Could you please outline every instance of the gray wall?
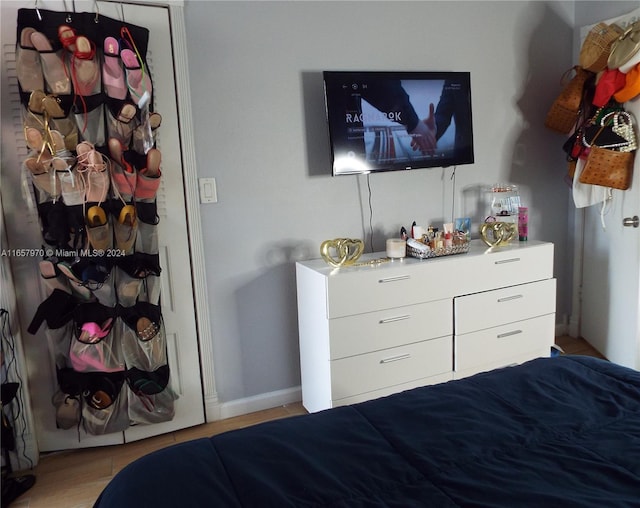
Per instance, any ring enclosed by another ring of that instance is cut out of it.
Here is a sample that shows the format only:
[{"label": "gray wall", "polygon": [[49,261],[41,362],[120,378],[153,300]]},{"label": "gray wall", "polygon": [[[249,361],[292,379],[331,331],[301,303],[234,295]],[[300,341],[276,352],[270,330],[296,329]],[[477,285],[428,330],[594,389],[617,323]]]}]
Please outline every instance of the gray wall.
[{"label": "gray wall", "polygon": [[[485,211],[478,203],[480,186],[505,181],[520,185],[523,202],[530,207],[530,238],[552,241],[556,244],[555,274],[558,279],[558,322],[570,314],[572,242],[569,232],[573,210],[561,145],[565,139],[543,128],[546,111],[559,91],[559,78],[573,64],[574,2],[505,1],[343,2],[191,2],[185,8],[197,159],[200,177],[216,177],[219,202],[202,206],[216,381],[220,401],[225,402],[300,385],[294,261],[319,257],[319,245],[323,240],[345,236],[365,239],[376,251],[383,250],[385,239],[412,222],[439,223],[454,216],[472,216],[477,223]],[[321,70],[452,70],[471,71],[476,163],[458,167],[453,181],[451,168],[371,175],[373,240],[370,236],[367,177],[331,177],[321,75]]]}]

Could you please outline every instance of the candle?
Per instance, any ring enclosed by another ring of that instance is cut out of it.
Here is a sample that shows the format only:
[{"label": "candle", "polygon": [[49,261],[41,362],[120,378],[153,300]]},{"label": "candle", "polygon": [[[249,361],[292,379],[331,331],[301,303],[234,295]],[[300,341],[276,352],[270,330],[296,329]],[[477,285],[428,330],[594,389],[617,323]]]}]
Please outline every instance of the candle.
[{"label": "candle", "polygon": [[396,238],[392,238],[386,240],[386,249],[387,257],[392,258],[404,258],[406,255],[406,241],[401,239]]}]

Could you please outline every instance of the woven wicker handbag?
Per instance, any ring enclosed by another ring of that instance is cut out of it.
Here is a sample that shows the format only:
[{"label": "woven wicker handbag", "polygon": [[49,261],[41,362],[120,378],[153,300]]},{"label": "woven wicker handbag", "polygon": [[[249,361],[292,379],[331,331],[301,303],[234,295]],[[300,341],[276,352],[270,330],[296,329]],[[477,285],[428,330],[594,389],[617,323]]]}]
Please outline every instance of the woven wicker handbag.
[{"label": "woven wicker handbag", "polygon": [[603,148],[596,146],[592,146],[588,156],[587,161],[579,179],[581,183],[613,188],[623,190],[628,189],[631,184],[635,152],[624,152]]},{"label": "woven wicker handbag", "polygon": [[602,22],[594,26],[587,35],[582,45],[579,57],[579,65],[586,70],[596,73],[605,70],[613,43],[618,39],[623,32],[622,28],[615,24],[609,25]]},{"label": "woven wicker handbag", "polygon": [[547,114],[545,122],[545,126],[550,129],[559,133],[565,134],[569,134],[575,126],[581,105],[586,81],[595,74],[585,70],[579,66],[575,66],[564,74],[561,83],[565,82],[571,71],[575,71],[575,75],[571,79],[564,87],[562,91],[555,100]]}]

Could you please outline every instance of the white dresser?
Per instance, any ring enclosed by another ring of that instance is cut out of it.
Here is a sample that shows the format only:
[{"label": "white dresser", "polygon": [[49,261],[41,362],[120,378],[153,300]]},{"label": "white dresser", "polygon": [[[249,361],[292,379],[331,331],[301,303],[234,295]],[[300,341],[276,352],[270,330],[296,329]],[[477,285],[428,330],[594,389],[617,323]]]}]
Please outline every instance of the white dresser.
[{"label": "white dresser", "polygon": [[[472,241],[469,253],[424,260],[411,258],[375,265],[334,269],[320,259],[297,263],[296,270],[303,405],[310,412],[371,399],[419,386],[438,383],[548,355],[554,342],[556,286],[553,276],[553,244],[533,241],[518,243],[492,250],[479,241]],[[364,256],[360,261],[384,257],[383,253]]]}]

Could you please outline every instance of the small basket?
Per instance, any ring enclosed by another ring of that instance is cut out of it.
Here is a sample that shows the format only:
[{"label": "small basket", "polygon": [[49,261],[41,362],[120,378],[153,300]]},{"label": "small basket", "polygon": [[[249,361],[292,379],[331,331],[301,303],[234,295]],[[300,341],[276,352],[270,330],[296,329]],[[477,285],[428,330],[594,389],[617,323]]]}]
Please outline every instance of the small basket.
[{"label": "small basket", "polygon": [[421,251],[407,244],[407,253],[409,256],[421,259],[427,259],[451,255],[462,254],[467,253],[469,250],[470,242],[465,242],[451,247],[434,250],[430,250],[426,252]]}]

